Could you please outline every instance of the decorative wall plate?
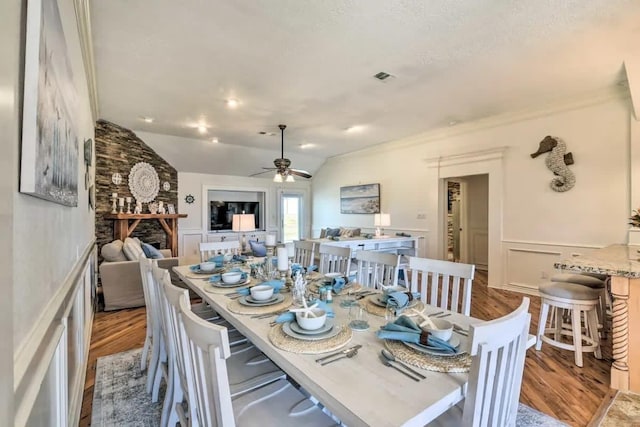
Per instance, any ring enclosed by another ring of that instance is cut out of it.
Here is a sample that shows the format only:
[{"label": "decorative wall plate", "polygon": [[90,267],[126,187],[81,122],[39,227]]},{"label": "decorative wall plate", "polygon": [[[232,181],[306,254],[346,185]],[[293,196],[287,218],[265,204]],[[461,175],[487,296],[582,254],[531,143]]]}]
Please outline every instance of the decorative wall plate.
[{"label": "decorative wall plate", "polygon": [[112,176],[112,183],[116,185],[120,185],[122,181],[122,177],[121,174],[117,173],[113,173]]},{"label": "decorative wall plate", "polygon": [[159,190],[159,179],[156,171],[151,165],[145,162],[139,162],[132,167],[128,179],[130,191],[135,199],[144,203],[153,201],[157,197]]},{"label": "decorative wall plate", "polygon": [[189,204],[190,204],[194,203],[195,199],[193,195],[189,194],[185,197],[185,202]]}]

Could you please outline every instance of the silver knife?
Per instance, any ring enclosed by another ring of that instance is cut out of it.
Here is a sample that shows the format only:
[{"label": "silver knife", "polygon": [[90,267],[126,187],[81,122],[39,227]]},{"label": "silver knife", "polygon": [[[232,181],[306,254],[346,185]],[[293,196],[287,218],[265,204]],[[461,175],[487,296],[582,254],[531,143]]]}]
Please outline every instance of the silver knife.
[{"label": "silver knife", "polygon": [[329,359],[335,356],[341,355],[345,355],[348,353],[352,351],[357,350],[362,347],[359,343],[357,345],[329,355],[321,358],[316,359],[315,361],[319,363]]}]

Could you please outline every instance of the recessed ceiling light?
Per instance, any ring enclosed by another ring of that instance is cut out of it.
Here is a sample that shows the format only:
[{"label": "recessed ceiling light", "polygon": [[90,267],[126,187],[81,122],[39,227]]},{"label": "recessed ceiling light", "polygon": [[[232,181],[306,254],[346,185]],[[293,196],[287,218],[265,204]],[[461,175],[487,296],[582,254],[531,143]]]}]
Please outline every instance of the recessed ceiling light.
[{"label": "recessed ceiling light", "polygon": [[383,82],[390,78],[396,77],[386,72],[381,71],[374,75],[373,77]]},{"label": "recessed ceiling light", "polygon": [[211,142],[215,144],[219,143],[219,139],[216,137],[215,137],[211,139]]},{"label": "recessed ceiling light", "polygon": [[304,143],[299,145],[300,148],[303,149],[311,148],[315,146],[315,144],[311,143]]},{"label": "recessed ceiling light", "polygon": [[207,133],[208,130],[206,125],[199,124],[197,128],[199,132],[200,133],[202,134]]},{"label": "recessed ceiling light", "polygon": [[363,131],[365,128],[365,126],[361,125],[354,125],[345,129],[346,132],[351,133],[357,133]]},{"label": "recessed ceiling light", "polygon": [[449,126],[454,126],[458,124],[459,122],[456,120],[450,120],[448,123]]},{"label": "recessed ceiling light", "polygon": [[226,100],[227,107],[231,108],[235,108],[239,106],[239,102],[237,99],[231,98]]},{"label": "recessed ceiling light", "polygon": [[148,123],[152,123],[154,122],[154,118],[152,117],[145,116],[141,117],[144,122]]}]

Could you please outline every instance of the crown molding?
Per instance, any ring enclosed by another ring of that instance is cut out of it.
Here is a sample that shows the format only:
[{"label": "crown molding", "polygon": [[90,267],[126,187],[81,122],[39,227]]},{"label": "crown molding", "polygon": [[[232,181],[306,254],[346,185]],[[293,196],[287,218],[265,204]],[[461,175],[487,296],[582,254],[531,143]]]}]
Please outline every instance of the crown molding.
[{"label": "crown molding", "polygon": [[97,119],[99,114],[97,85],[95,64],[95,60],[92,41],[92,30],[90,13],[89,0],[74,0],[74,6],[82,56],[84,65],[90,104],[94,123]]}]

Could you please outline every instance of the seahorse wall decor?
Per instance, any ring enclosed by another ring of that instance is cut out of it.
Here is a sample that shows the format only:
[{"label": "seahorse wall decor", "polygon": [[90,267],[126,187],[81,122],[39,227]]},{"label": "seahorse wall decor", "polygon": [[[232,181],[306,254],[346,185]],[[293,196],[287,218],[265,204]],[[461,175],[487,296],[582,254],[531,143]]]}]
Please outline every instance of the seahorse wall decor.
[{"label": "seahorse wall decor", "polygon": [[559,138],[550,136],[546,136],[539,144],[538,151],[530,155],[533,159],[544,153],[550,152],[545,160],[546,166],[556,175],[552,180],[550,184],[551,189],[557,192],[564,192],[569,190],[575,186],[575,174],[566,166],[574,164],[572,153],[567,153],[566,144]]}]

